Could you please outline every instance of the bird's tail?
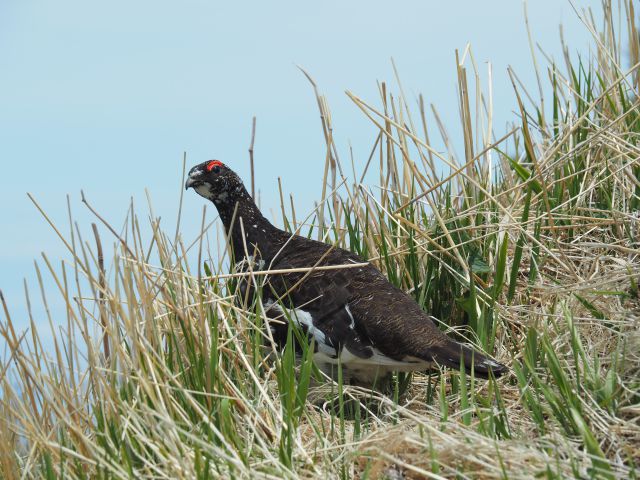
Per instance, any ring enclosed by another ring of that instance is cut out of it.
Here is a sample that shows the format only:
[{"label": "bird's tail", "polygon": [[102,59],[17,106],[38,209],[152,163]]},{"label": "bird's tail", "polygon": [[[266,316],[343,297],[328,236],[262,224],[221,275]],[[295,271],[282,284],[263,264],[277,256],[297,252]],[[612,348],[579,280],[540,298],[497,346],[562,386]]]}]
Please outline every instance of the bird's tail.
[{"label": "bird's tail", "polygon": [[455,369],[459,369],[462,361],[464,364],[466,373],[470,373],[472,368],[475,376],[476,377],[487,379],[491,371],[496,378],[507,372],[508,368],[504,365],[475,350],[455,341],[451,339],[447,338],[448,340],[438,345],[433,345],[430,349],[433,358],[438,364],[450,367]]}]

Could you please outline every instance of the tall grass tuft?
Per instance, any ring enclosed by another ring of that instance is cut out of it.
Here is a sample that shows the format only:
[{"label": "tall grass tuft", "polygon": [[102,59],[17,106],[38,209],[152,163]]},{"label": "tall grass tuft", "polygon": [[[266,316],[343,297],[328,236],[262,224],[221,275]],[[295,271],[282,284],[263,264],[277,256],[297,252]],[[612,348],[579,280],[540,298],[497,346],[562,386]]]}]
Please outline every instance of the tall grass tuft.
[{"label": "tall grass tuft", "polygon": [[[470,47],[457,55],[458,97],[464,152],[459,158],[435,108],[405,98],[400,82],[395,90],[381,82],[378,101],[347,94],[373,125],[371,154],[358,172],[338,155],[328,105],[314,83],[327,147],[321,200],[309,219],[300,221],[292,205],[281,204],[283,226],[343,246],[367,258],[439,320],[443,331],[491,353],[513,371],[502,379],[476,380],[472,372],[456,369],[397,376],[390,396],[326,379],[312,365],[309,346],[296,361],[294,329],[283,353],[273,352],[261,302],[238,298],[238,274],[228,272],[224,244],[217,253],[206,239],[215,237],[203,211],[202,232],[191,242],[165,232],[151,211],[147,230],[132,204],[124,230],[112,228],[83,196],[84,203],[96,214],[93,239],[83,238],[71,216],[68,235],[46,217],[69,251],[60,267],[45,255],[36,263],[39,289],[26,288],[28,303],[61,298],[67,318],[51,318],[51,332],[36,327],[36,317],[27,331],[18,331],[3,297],[0,333],[8,348],[0,366],[0,473],[3,478],[335,478],[533,478],[637,478],[640,459],[640,309],[638,284],[640,273],[640,112],[640,47],[633,1],[622,2],[622,10],[606,0],[600,25],[584,13],[585,26],[593,33],[594,56],[573,57],[565,45],[563,59],[538,70],[540,85],[522,85],[513,71],[515,122],[506,132],[495,133],[490,96],[485,95]],[[439,134],[448,151],[439,152],[432,142]],[[46,275],[56,288],[44,289]]]}]

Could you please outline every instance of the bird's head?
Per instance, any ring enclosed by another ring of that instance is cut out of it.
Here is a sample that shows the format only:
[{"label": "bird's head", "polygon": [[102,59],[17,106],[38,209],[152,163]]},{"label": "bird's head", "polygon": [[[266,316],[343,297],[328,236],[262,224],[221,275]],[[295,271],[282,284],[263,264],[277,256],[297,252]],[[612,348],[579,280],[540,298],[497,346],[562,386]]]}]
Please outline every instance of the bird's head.
[{"label": "bird's head", "polygon": [[245,190],[242,182],[238,175],[220,161],[216,160],[209,160],[193,167],[190,171],[184,187],[187,189],[192,187],[198,194],[212,201],[217,204],[221,203],[225,203],[238,194],[242,194]]}]

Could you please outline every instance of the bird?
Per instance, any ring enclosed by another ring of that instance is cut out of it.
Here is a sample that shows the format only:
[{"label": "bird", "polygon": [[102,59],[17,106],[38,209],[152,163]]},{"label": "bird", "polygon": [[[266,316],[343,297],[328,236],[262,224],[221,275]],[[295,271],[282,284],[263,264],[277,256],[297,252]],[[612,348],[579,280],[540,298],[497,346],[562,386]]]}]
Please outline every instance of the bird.
[{"label": "bird", "polygon": [[472,372],[479,378],[499,377],[509,370],[505,365],[476,350],[449,337],[438,328],[433,317],[423,310],[409,294],[394,285],[373,265],[356,254],[342,248],[281,230],[265,218],[239,177],[230,167],[218,160],[209,160],[190,168],[185,186],[215,204],[229,241],[235,262],[248,268],[278,272],[266,276],[267,285],[262,288],[261,297],[268,319],[281,319],[268,322],[276,342],[282,345],[286,338],[288,321],[297,325],[313,346],[313,361],[319,369],[334,378],[339,364],[344,378],[352,385],[370,386],[390,378],[393,372],[426,371],[441,365],[457,369],[463,364],[466,372]]}]

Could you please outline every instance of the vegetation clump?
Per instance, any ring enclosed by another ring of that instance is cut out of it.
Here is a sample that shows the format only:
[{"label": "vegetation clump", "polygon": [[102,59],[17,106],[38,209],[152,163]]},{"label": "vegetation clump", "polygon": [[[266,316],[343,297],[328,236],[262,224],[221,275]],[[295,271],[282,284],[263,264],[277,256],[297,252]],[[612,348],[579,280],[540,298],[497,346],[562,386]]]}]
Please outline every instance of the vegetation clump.
[{"label": "vegetation clump", "polygon": [[[438,132],[444,145],[452,143],[434,108],[435,125],[429,124],[423,99],[412,108],[399,83],[397,95],[382,83],[377,103],[347,94],[371,121],[375,132],[371,153],[359,172],[338,153],[326,100],[317,94],[327,148],[321,200],[307,220],[283,201],[281,224],[287,229],[345,247],[372,261],[394,284],[411,293],[423,308],[433,314],[449,334],[472,343],[509,366],[511,372],[498,380],[478,381],[465,368],[396,376],[391,396],[331,381],[311,366],[309,349],[296,361],[293,330],[285,351],[273,356],[264,351],[264,309],[258,300],[248,305],[236,298],[239,273],[229,273],[226,245],[208,245],[212,222],[189,244],[177,233],[165,233],[152,214],[148,235],[131,207],[124,234],[109,226],[83,196],[86,206],[96,213],[95,238],[88,242],[73,224],[67,236],[51,223],[70,253],[59,269],[45,256],[37,277],[49,274],[58,290],[41,292],[43,302],[58,294],[67,308],[63,334],[33,328],[17,332],[4,299],[0,333],[9,348],[0,365],[0,476],[7,479],[28,477],[69,478],[443,478],[636,478],[640,454],[640,240],[640,113],[640,46],[632,0],[618,11],[606,0],[602,25],[585,16],[595,46],[593,58],[572,58],[565,46],[564,67],[550,61],[540,74],[539,99],[512,75],[517,110],[511,130],[495,135],[489,98],[483,92],[470,48],[458,57],[458,89],[465,155],[459,159],[451,149],[441,154],[431,141]],[[54,335],[51,352],[42,348],[45,336]]]}]

